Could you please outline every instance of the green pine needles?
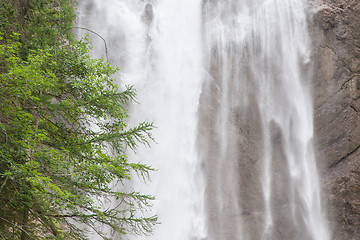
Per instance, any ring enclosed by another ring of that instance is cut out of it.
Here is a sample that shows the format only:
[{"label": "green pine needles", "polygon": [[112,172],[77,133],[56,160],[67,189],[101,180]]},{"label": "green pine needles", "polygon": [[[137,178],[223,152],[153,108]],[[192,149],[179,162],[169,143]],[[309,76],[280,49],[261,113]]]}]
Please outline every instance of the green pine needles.
[{"label": "green pine needles", "polygon": [[150,166],[128,162],[126,153],[130,150],[135,150],[138,144],[148,145],[153,140],[150,133],[153,127],[152,123],[144,122],[132,127],[126,125],[127,113],[126,106],[135,99],[135,92],[132,86],[128,86],[121,90],[114,83],[113,75],[117,70],[101,59],[91,59],[88,52],[89,48],[87,41],[75,41],[71,33],[74,14],[73,0],[54,1],[22,0],[23,5],[19,5],[19,1],[0,0],[0,179],[0,239],[6,240],[17,239],[87,239],[87,231],[95,232],[105,239],[123,238],[127,234],[149,234],[157,222],[157,216],[143,217],[138,210],[148,210],[154,197],[135,192],[117,191],[112,187],[116,184],[124,189],[133,172],[145,180],[153,170]]}]

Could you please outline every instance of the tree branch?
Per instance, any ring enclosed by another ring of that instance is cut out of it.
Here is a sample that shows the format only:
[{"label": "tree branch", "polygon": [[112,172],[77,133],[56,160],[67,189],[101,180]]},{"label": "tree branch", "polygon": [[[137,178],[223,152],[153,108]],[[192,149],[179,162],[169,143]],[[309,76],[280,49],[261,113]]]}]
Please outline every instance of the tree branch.
[{"label": "tree branch", "polygon": [[106,40],[99,34],[92,30],[82,27],[75,27],[77,26],[73,27],[73,28],[85,30],[90,32],[96,35],[101,38],[104,42],[105,50],[106,57],[108,62],[109,62],[108,52],[107,43],[106,45]]},{"label": "tree branch", "polygon": [[29,236],[31,235],[21,227],[20,227],[13,223],[2,217],[0,217],[0,219],[1,219],[9,223],[14,227],[21,230],[23,232],[24,232]]},{"label": "tree branch", "polygon": [[0,188],[0,194],[2,190],[6,183],[8,179],[8,175],[6,175],[6,177]]}]

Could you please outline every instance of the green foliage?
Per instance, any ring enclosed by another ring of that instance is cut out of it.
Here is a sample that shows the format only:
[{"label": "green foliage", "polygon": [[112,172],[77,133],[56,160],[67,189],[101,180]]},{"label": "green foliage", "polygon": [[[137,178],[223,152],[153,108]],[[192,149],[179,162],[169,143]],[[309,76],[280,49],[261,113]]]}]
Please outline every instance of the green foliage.
[{"label": "green foliage", "polygon": [[21,57],[25,60],[30,50],[35,50],[43,48],[46,45],[51,46],[63,44],[74,38],[71,33],[72,29],[72,23],[76,16],[74,10],[75,0],[0,0],[0,14],[1,18],[0,25],[0,31],[4,36],[4,41],[14,40],[12,36],[14,32],[19,33],[19,41],[22,43],[20,51]]},{"label": "green foliage", "polygon": [[[153,197],[136,192],[115,192],[111,186],[119,183],[125,185],[130,178],[132,172],[146,178],[152,169],[150,166],[128,162],[126,154],[129,149],[135,150],[138,144],[149,144],[152,138],[149,132],[153,127],[151,123],[145,122],[133,127],[126,126],[127,113],[126,105],[135,99],[135,92],[131,85],[121,90],[114,84],[112,76],[117,70],[101,59],[91,59],[88,53],[89,49],[87,41],[74,41],[70,33],[73,16],[72,1],[67,0],[55,1],[35,1],[28,0],[24,6],[28,6],[21,18],[17,14],[16,1],[1,1],[0,12],[9,11],[1,17],[0,64],[0,239],[86,239],[86,229],[93,229],[106,240],[108,235],[100,231],[104,225],[108,227],[116,234],[148,234],[157,220],[156,216],[148,217],[138,216],[138,209],[148,209]],[[9,26],[10,19],[15,20],[14,27]],[[57,13],[65,19],[59,22]],[[49,20],[49,26],[40,24]],[[8,10],[10,6],[15,6],[13,11]],[[14,30],[22,30],[15,35]]]}]

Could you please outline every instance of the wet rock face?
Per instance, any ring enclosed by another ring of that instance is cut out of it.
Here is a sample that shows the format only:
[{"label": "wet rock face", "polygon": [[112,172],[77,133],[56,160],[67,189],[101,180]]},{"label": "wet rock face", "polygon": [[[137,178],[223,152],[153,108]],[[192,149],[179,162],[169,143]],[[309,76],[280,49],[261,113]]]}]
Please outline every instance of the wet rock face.
[{"label": "wet rock face", "polygon": [[150,25],[152,22],[154,17],[153,6],[151,3],[147,3],[146,5],[142,16],[142,20],[143,20],[145,24]]},{"label": "wet rock face", "polygon": [[314,12],[310,26],[311,32],[314,43],[313,59],[315,64],[314,69],[314,88],[315,126],[316,146],[318,154],[317,158],[322,176],[323,192],[323,198],[328,207],[330,223],[333,233],[333,240],[360,239],[360,104],[360,1],[324,0],[313,0],[311,8]]}]

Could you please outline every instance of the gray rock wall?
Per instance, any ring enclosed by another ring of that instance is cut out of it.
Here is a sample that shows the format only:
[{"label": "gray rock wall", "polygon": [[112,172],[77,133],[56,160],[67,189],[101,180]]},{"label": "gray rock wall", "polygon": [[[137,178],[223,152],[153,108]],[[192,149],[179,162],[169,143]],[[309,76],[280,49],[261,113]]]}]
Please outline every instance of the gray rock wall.
[{"label": "gray rock wall", "polygon": [[314,86],[315,130],[317,154],[323,189],[323,199],[328,208],[330,224],[334,240],[360,239],[360,0],[323,0],[313,2],[310,10],[314,13],[310,22],[311,33],[314,45],[313,55],[314,67]]},{"label": "gray rock wall", "polygon": [[[309,9],[309,25],[313,47],[312,65],[314,106],[315,144],[324,204],[327,209],[333,240],[360,240],[360,234],[360,0],[312,0]],[[262,169],[260,158],[262,146],[262,133],[258,110],[253,94],[249,93],[249,105],[234,109],[229,112],[241,112],[242,114],[229,117],[229,129],[224,129],[230,142],[236,146],[237,151],[228,151],[225,161],[218,161],[223,157],[220,153],[221,146],[220,142],[221,133],[217,127],[218,123],[216,120],[219,114],[219,93],[221,60],[215,50],[211,56],[210,67],[211,81],[206,81],[200,101],[200,117],[199,121],[200,137],[199,143],[204,151],[202,155],[208,184],[206,192],[207,208],[209,215],[209,240],[222,239],[236,239],[240,231],[245,239],[260,239],[263,225],[262,217],[264,209],[259,179]],[[280,161],[272,163],[277,173],[274,177],[274,194],[273,204],[278,215],[274,216],[275,225],[280,227],[276,229],[270,239],[282,240],[307,239],[303,229],[292,229],[288,224],[286,203],[288,198],[280,194],[276,187],[285,189],[289,178],[283,169]],[[271,133],[276,155],[274,159],[282,159],[281,142],[283,137],[275,124]],[[233,172],[240,177],[236,179],[229,177]],[[253,89],[250,81],[248,89]],[[241,224],[244,229],[237,229]]]}]

